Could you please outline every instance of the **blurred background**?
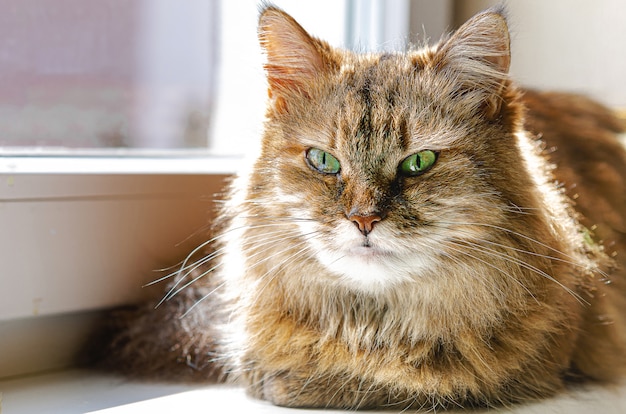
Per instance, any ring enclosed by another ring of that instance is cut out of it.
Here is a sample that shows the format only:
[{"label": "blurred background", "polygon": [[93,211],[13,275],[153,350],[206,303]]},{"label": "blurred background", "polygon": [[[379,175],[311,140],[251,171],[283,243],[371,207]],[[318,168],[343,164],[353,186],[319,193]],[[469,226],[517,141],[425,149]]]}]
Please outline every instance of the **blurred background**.
[{"label": "blurred background", "polygon": [[[256,32],[259,1],[176,0],[0,0],[0,150],[27,153],[33,148],[86,150],[118,148],[236,153],[257,138],[263,114],[265,89]],[[584,92],[614,107],[626,107],[626,87],[622,77],[626,70],[626,3],[619,0],[551,0],[508,1],[513,43],[512,74],[520,83],[532,87]],[[501,2],[488,0],[275,0],[276,4],[292,14],[307,30],[337,46],[361,50],[402,50],[408,44],[420,44],[425,38],[434,41],[482,9]]]}]

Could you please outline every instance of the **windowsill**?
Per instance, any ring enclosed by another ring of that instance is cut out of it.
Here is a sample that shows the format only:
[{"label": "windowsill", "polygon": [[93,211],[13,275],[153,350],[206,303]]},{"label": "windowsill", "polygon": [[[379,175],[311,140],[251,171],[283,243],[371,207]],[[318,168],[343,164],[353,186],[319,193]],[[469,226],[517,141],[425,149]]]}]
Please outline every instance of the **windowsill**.
[{"label": "windowsill", "polygon": [[243,157],[235,155],[211,154],[205,150],[151,151],[146,150],[134,151],[125,150],[111,151],[67,151],[63,150],[53,151],[48,150],[37,152],[15,151],[0,151],[0,174],[78,174],[82,175],[107,174],[210,174],[224,175],[235,172]]},{"label": "windowsill", "polygon": [[[103,414],[143,413],[163,413],[184,412],[188,414],[197,413],[237,413],[241,412],[258,413],[303,413],[302,410],[287,409],[273,406],[263,401],[254,400],[246,395],[243,389],[225,385],[209,386],[131,382],[121,378],[84,371],[72,370],[9,380],[0,381],[0,412],[15,414],[45,413],[50,414],[96,413]],[[488,412],[493,413],[499,411],[510,414],[526,414],[555,413],[579,414],[596,412],[606,414],[626,413],[626,385],[614,391],[603,389],[593,389],[580,391],[575,394],[546,401],[542,403]],[[327,413],[345,413],[345,411],[325,411]]]},{"label": "windowsill", "polygon": [[220,385],[208,387],[193,385],[129,382],[122,378],[77,370],[70,370],[8,380],[0,381],[1,402],[0,411],[13,414],[29,414],[33,413],[60,414],[97,413],[101,414],[144,413],[173,413],[184,412],[189,414],[197,412],[226,413],[248,412],[253,413],[271,412],[273,407],[265,403],[250,399],[242,389]]}]

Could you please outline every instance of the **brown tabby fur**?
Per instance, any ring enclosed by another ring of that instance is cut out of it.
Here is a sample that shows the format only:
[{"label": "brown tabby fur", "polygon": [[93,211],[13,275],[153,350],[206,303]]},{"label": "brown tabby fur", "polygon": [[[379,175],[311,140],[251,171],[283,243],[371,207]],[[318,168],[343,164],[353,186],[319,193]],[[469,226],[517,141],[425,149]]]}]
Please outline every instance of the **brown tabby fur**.
[{"label": "brown tabby fur", "polygon": [[[287,407],[414,408],[492,406],[549,397],[575,381],[618,382],[626,368],[626,153],[615,137],[626,126],[607,109],[582,97],[519,90],[507,77],[510,59],[508,30],[500,9],[480,13],[438,45],[405,54],[358,54],[333,48],[307,34],[291,17],[271,6],[262,11],[258,32],[267,56],[269,103],[261,150],[249,173],[236,178],[210,245],[214,253],[184,271],[193,270],[171,292],[198,276],[198,280],[166,300],[156,311],[145,312],[118,334],[107,352],[109,361],[130,371],[198,379],[219,376],[242,382],[253,395]],[[398,166],[406,157],[423,150],[438,151],[438,159],[430,171],[415,177],[400,175]],[[322,174],[307,163],[304,156],[310,147],[327,151],[342,163],[339,174]],[[349,218],[352,214],[380,217],[366,237]],[[183,318],[178,317],[197,302],[197,306]]]}]

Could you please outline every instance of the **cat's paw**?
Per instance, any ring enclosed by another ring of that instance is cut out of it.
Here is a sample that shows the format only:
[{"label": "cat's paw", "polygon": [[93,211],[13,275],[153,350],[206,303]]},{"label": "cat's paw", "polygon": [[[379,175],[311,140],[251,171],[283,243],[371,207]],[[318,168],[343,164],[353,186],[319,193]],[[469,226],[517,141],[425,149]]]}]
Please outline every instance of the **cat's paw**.
[{"label": "cat's paw", "polygon": [[301,383],[288,374],[282,373],[276,374],[268,374],[263,378],[259,395],[261,398],[279,406],[290,407],[306,407],[310,406],[303,401],[303,396],[301,391],[303,391]]},{"label": "cat's paw", "polygon": [[255,381],[251,382],[248,390],[250,394],[257,398],[265,400],[275,405],[279,406],[297,408],[325,408],[333,405],[326,394],[328,387],[320,387],[318,383],[307,376],[303,376],[290,372],[273,372],[261,374],[257,373]]},{"label": "cat's paw", "polygon": [[377,407],[389,401],[390,396],[385,388],[373,387],[362,380],[351,379],[342,379],[338,377],[317,377],[297,374],[290,372],[283,372],[279,373],[266,373],[255,384],[250,387],[250,391],[255,397],[266,400],[278,406],[297,408],[324,408],[347,409],[369,409]]}]

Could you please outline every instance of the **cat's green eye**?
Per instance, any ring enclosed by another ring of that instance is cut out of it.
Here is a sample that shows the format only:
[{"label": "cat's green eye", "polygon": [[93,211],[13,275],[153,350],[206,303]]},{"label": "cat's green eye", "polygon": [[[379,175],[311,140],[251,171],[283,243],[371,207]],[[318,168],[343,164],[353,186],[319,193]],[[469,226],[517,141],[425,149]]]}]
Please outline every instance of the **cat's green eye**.
[{"label": "cat's green eye", "polygon": [[340,170],[341,167],[339,162],[334,156],[329,153],[319,149],[311,148],[306,153],[306,158],[310,166],[312,167],[321,173],[326,174],[337,174]]},{"label": "cat's green eye", "polygon": [[430,150],[426,150],[413,154],[402,161],[399,167],[400,173],[406,176],[417,176],[429,170],[434,165],[437,160],[437,153]]}]

